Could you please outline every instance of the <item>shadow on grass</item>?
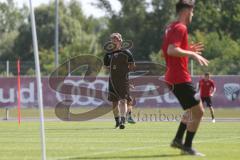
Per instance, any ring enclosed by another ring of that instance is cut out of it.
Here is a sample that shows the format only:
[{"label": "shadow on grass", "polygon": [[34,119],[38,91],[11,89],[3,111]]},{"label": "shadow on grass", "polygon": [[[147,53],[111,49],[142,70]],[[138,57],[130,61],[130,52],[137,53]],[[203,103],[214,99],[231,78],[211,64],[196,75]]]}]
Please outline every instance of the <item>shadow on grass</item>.
[{"label": "shadow on grass", "polygon": [[175,157],[185,156],[181,154],[162,154],[160,155],[140,155],[124,156],[107,156],[93,157],[87,156],[89,157],[71,157],[73,158],[63,159],[66,160],[92,160],[99,159],[97,160],[113,159],[145,159],[160,158]]}]

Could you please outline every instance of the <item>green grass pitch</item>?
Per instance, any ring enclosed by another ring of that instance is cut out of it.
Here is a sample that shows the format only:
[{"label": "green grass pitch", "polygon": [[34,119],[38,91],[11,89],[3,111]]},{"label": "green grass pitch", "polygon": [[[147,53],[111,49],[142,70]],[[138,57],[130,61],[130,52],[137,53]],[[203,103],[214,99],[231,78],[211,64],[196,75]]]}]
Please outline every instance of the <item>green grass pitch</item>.
[{"label": "green grass pitch", "polygon": [[[46,137],[47,157],[48,160],[94,160],[98,159],[103,160],[116,160],[120,159],[127,160],[159,160],[157,159],[186,160],[198,159],[207,160],[235,160],[240,159],[240,122],[216,122],[215,124],[206,121],[202,122],[194,142],[194,147],[206,155],[206,157],[194,157],[181,155],[179,150],[170,148],[169,145],[176,132],[178,126],[178,122],[139,122],[135,124],[127,124],[125,130],[113,129],[114,121],[110,119],[106,121],[74,122],[50,121],[49,119],[45,124]],[[16,120],[11,120],[9,121],[0,121],[0,141],[1,145],[0,152],[0,160],[41,160],[41,147],[39,131],[41,126],[37,120],[24,120],[19,128]]]}]

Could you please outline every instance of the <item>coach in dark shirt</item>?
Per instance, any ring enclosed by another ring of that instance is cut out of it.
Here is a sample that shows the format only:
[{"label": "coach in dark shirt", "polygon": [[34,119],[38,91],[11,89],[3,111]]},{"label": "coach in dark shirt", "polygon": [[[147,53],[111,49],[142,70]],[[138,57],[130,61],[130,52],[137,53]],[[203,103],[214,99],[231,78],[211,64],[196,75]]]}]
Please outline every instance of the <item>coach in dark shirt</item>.
[{"label": "coach in dark shirt", "polygon": [[104,65],[110,70],[109,83],[109,89],[108,100],[112,102],[113,104],[113,111],[116,122],[116,128],[124,129],[125,128],[124,124],[127,110],[127,101],[128,101],[130,97],[129,92],[129,78],[128,74],[130,70],[133,70],[135,63],[134,65],[134,60],[132,54],[129,50],[125,50],[121,48],[122,42],[122,38],[121,34],[118,33],[114,33],[110,35],[111,41],[115,46],[114,49],[110,52],[105,54],[104,59]]}]

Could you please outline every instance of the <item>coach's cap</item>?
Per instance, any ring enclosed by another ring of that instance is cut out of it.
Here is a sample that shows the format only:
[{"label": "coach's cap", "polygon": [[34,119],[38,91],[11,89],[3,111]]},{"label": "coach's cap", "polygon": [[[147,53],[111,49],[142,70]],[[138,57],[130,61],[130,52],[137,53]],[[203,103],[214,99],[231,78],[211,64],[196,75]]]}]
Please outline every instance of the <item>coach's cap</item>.
[{"label": "coach's cap", "polygon": [[117,33],[112,33],[110,36],[111,39],[116,37],[117,38],[121,41],[124,41],[122,39],[122,35],[121,34],[116,32]]},{"label": "coach's cap", "polygon": [[186,5],[191,6],[193,7],[195,4],[195,0],[179,0],[179,3],[182,4]]}]

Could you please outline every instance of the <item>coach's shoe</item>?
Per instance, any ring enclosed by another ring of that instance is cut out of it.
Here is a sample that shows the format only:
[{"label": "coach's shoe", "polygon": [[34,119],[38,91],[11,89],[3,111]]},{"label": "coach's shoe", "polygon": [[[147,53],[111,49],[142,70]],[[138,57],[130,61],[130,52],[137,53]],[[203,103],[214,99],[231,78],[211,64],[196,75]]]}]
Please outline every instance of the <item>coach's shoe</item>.
[{"label": "coach's shoe", "polygon": [[124,129],[125,127],[124,123],[125,125],[125,117],[121,117],[120,119],[120,123],[119,127],[120,129]]},{"label": "coach's shoe", "polygon": [[121,123],[116,123],[115,125],[115,129],[119,128],[120,124]]},{"label": "coach's shoe", "polygon": [[173,148],[175,148],[182,149],[184,145],[183,146],[182,140],[176,139],[174,139],[171,144],[170,146]]},{"label": "coach's shoe", "polygon": [[125,127],[125,125],[124,124],[120,124],[119,128],[122,129],[126,128]]},{"label": "coach's shoe", "polygon": [[115,117],[115,121],[116,125],[115,123],[115,129],[117,129],[120,125],[120,117]]},{"label": "coach's shoe", "polygon": [[214,119],[212,119],[212,123],[215,123],[217,121]]},{"label": "coach's shoe", "polygon": [[204,157],[205,155],[199,152],[192,148],[188,147],[183,147],[182,150],[182,154],[186,155],[199,156]]},{"label": "coach's shoe", "polygon": [[128,123],[135,124],[136,122],[134,120],[130,115],[127,119]]}]

